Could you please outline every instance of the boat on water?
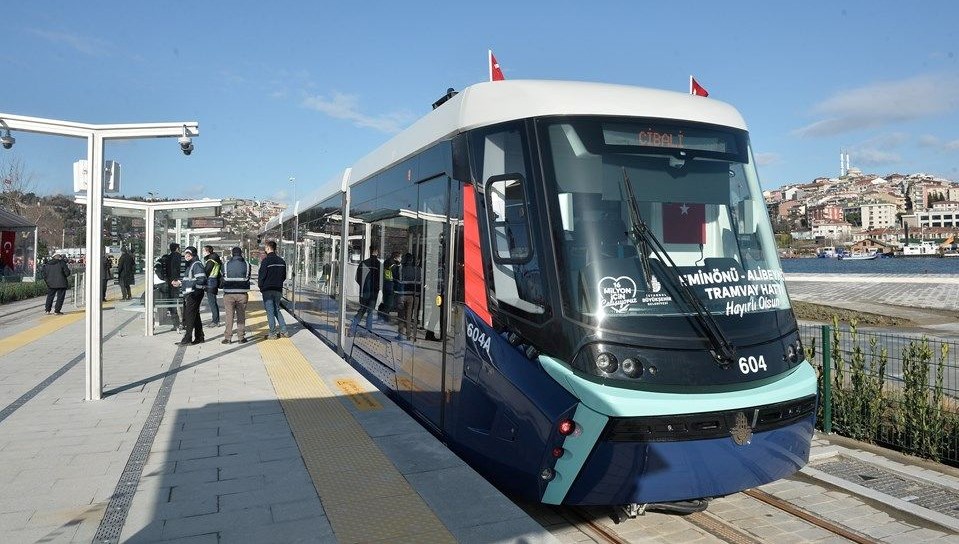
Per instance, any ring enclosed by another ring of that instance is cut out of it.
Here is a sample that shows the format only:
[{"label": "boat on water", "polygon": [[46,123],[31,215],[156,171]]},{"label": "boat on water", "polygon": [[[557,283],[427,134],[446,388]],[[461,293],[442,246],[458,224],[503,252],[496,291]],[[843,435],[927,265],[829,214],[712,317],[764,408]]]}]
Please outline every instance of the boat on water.
[{"label": "boat on water", "polygon": [[903,256],[939,256],[939,246],[933,242],[927,241],[923,241],[918,244],[913,243],[913,244],[903,246],[902,251]]},{"label": "boat on water", "polygon": [[879,253],[877,252],[872,253],[843,254],[840,254],[838,258],[843,261],[860,260],[873,260],[879,258]]}]

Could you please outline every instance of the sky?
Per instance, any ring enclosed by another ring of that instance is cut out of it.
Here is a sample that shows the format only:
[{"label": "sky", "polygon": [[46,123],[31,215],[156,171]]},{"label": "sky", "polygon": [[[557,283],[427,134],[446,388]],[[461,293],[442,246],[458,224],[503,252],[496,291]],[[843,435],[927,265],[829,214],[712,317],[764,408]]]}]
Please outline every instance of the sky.
[{"label": "sky", "polygon": [[[198,121],[200,134],[191,157],[181,154],[175,138],[108,142],[104,158],[120,162],[123,194],[172,198],[256,198],[287,202],[315,198],[349,166],[425,114],[449,86],[458,90],[488,79],[487,50],[492,49],[507,78],[594,81],[688,92],[690,74],[716,99],[733,104],[745,117],[764,188],[838,175],[840,149],[848,151],[851,165],[874,174],[926,172],[959,182],[959,1],[936,0],[911,3],[898,1],[718,2],[582,1],[390,2],[191,1],[135,2],[110,0],[83,2],[33,0],[3,4],[4,35],[0,55],[0,113],[100,124]],[[15,132],[16,146],[0,152],[0,163],[19,160],[37,194],[73,193],[73,162],[86,156],[85,140]]]}]

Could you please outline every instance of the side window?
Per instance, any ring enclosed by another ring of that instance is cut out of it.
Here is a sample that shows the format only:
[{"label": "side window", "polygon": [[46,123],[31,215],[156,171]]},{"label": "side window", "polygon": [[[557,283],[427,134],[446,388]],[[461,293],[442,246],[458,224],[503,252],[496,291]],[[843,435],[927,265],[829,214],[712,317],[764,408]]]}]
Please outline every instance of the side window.
[{"label": "side window", "polygon": [[524,132],[520,123],[471,136],[471,155],[475,178],[481,185],[484,197],[486,227],[491,256],[492,290],[496,300],[528,314],[541,315],[547,313],[540,265],[533,243],[529,214],[528,194],[532,188],[528,186],[529,174]]},{"label": "side window", "polygon": [[499,263],[523,263],[529,260],[531,253],[529,234],[528,218],[522,178],[508,176],[495,176],[489,179],[486,186],[487,208],[489,216],[489,225],[494,258]]}]

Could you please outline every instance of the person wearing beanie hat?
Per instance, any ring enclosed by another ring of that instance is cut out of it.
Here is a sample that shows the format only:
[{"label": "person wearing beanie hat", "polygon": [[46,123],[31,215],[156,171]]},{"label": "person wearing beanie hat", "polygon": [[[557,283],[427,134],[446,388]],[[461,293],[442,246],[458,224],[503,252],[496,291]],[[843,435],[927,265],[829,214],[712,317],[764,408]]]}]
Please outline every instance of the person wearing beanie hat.
[{"label": "person wearing beanie hat", "polygon": [[175,287],[182,287],[184,299],[184,337],[176,344],[182,346],[203,343],[205,340],[199,308],[204,297],[207,280],[204,265],[197,257],[196,247],[190,246],[184,250],[184,259],[187,263],[186,274],[182,279],[172,282]]},{"label": "person wearing beanie hat", "polygon": [[251,266],[243,259],[242,251],[238,246],[231,249],[232,256],[223,267],[223,298],[225,310],[225,329],[221,343],[229,345],[232,341],[233,329],[235,320],[238,343],[248,342],[245,336],[245,311],[248,301],[248,292],[250,288]]}]

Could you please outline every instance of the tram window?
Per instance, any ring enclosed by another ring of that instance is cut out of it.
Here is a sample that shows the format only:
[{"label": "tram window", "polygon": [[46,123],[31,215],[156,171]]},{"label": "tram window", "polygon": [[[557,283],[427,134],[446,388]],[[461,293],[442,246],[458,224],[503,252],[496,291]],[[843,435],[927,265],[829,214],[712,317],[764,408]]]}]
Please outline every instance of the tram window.
[{"label": "tram window", "polygon": [[486,193],[488,201],[487,209],[490,215],[490,228],[497,262],[522,262],[527,261],[531,254],[530,250],[528,220],[526,212],[526,203],[523,191],[522,180],[518,178],[508,179],[497,179],[491,178],[487,185]]},{"label": "tram window", "polygon": [[528,318],[546,314],[546,303],[540,264],[534,247],[530,223],[527,195],[531,188],[527,182],[530,178],[524,130],[519,122],[493,128],[486,132],[475,132],[470,136],[471,156],[475,179],[484,181],[481,190],[484,197],[486,230],[490,241],[491,264],[490,273],[491,290],[496,300],[526,314]]}]

